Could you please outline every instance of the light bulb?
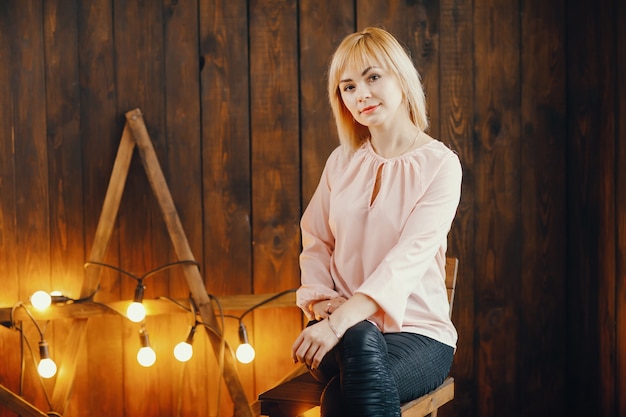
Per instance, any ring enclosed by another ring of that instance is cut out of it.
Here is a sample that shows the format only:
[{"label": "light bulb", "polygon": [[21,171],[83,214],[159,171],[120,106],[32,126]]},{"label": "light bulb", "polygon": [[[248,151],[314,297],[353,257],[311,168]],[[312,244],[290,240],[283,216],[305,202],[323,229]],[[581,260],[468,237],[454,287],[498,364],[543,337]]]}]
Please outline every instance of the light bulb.
[{"label": "light bulb", "polygon": [[174,355],[177,360],[181,362],[186,362],[190,360],[193,354],[193,348],[191,344],[185,341],[184,341],[177,344],[174,349]]},{"label": "light bulb", "polygon": [[57,371],[57,367],[54,361],[50,358],[46,358],[41,360],[38,366],[38,372],[41,377],[46,378],[50,378],[55,375]]},{"label": "light bulb", "polygon": [[236,356],[239,362],[246,364],[252,362],[255,356],[255,351],[253,347],[249,343],[246,327],[243,323],[240,323],[239,330],[239,334],[240,344],[236,351]]},{"label": "light bulb", "polygon": [[41,377],[46,378],[50,378],[54,376],[57,371],[57,367],[54,361],[50,357],[47,341],[46,343],[43,339],[39,343],[39,349],[41,361],[38,365],[38,372]]},{"label": "light bulb", "polygon": [[51,304],[51,296],[47,292],[39,290],[33,293],[30,299],[32,304],[34,308],[41,311],[47,309]]},{"label": "light bulb", "polygon": [[130,304],[127,310],[127,316],[131,321],[136,323],[140,322],[145,319],[146,313],[145,308],[141,302],[137,302],[135,301]]},{"label": "light bulb", "polygon": [[255,357],[255,351],[253,347],[248,343],[244,343],[239,345],[236,351],[236,356],[239,362],[246,364],[252,362]]},{"label": "light bulb", "polygon": [[139,350],[137,354],[137,360],[139,364],[145,367],[150,367],[155,363],[156,359],[156,354],[154,350],[150,346],[149,340],[149,336],[145,328],[142,328],[139,335],[140,337],[141,348]]},{"label": "light bulb", "polygon": [[137,360],[139,364],[145,367],[150,367],[155,363],[156,359],[156,354],[154,350],[149,346],[140,348],[137,354]]},{"label": "light bulb", "polygon": [[134,300],[127,309],[127,316],[131,321],[136,323],[140,322],[145,319],[146,313],[145,309],[142,303],[145,287],[140,280],[135,289]]},{"label": "light bulb", "polygon": [[177,360],[181,362],[186,362],[191,359],[193,353],[193,349],[192,345],[194,336],[196,331],[196,322],[191,328],[186,340],[177,344],[174,350],[174,355]]}]

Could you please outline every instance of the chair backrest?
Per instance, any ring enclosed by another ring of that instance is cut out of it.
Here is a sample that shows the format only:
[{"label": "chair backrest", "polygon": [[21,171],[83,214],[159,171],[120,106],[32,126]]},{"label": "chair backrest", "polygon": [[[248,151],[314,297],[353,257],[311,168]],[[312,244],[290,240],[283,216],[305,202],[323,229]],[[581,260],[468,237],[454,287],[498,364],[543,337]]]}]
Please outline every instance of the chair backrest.
[{"label": "chair backrest", "polygon": [[454,299],[456,282],[457,279],[458,267],[459,262],[457,258],[449,257],[446,260],[445,270],[446,274],[446,279],[445,277],[447,291],[448,293],[448,298],[450,306],[450,318],[452,315],[452,311]]}]

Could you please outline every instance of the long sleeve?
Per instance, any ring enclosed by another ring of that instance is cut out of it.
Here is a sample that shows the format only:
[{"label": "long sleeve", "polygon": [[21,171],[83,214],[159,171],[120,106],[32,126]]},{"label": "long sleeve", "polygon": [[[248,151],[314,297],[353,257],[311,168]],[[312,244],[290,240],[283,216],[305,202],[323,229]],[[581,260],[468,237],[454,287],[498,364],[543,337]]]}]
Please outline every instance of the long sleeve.
[{"label": "long sleeve", "polygon": [[330,264],[335,245],[334,236],[329,224],[329,208],[331,185],[330,175],[334,169],[334,164],[340,156],[341,149],[337,148],[328,160],[323,172],[319,183],[301,220],[302,244],[303,248],[300,255],[301,275],[301,286],[297,291],[297,304],[303,311],[309,319],[313,318],[309,309],[311,301],[333,298],[339,295],[335,290],[333,280],[330,273]]}]

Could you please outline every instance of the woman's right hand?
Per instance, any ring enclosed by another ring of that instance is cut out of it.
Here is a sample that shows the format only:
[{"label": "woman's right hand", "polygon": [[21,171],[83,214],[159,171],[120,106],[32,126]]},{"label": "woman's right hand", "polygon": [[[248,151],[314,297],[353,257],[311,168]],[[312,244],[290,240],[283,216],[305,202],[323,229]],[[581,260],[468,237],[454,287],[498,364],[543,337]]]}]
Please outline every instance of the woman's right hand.
[{"label": "woman's right hand", "polygon": [[300,334],[292,346],[291,355],[294,363],[302,362],[312,369],[316,369],[319,365],[326,354],[329,351],[338,343],[340,339],[329,322],[329,318],[310,325],[305,328]]},{"label": "woman's right hand", "polygon": [[343,297],[337,297],[337,298],[322,300],[311,304],[311,309],[315,319],[319,321],[328,317],[340,306],[344,303],[347,299]]}]

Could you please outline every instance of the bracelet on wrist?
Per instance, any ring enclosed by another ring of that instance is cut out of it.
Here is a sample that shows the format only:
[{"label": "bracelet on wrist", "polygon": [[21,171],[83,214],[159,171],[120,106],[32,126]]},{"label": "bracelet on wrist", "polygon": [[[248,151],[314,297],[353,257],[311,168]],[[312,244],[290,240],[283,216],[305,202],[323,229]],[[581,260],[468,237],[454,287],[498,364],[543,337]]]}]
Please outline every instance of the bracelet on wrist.
[{"label": "bracelet on wrist", "polygon": [[325,320],[327,320],[329,327],[333,333],[337,338],[339,341],[341,338],[341,337],[336,329],[332,323],[331,318],[331,316],[330,316]]}]

